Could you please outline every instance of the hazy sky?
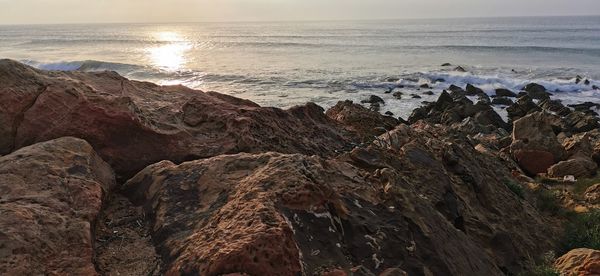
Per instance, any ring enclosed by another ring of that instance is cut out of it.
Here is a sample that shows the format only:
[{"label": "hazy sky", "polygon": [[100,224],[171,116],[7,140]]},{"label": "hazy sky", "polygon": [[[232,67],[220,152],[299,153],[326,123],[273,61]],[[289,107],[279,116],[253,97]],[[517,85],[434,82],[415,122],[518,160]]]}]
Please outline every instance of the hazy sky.
[{"label": "hazy sky", "polygon": [[136,22],[191,22],[214,21],[251,21],[369,19],[414,18],[518,16],[563,15],[600,15],[600,0],[0,0],[0,24],[61,23]]}]

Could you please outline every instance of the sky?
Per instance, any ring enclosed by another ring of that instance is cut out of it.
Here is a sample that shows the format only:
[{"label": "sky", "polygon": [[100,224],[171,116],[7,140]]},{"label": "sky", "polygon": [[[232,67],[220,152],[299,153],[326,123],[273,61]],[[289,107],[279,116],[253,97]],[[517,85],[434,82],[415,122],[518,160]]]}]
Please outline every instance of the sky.
[{"label": "sky", "polygon": [[85,23],[152,22],[272,21],[382,19],[425,18],[472,17],[536,16],[600,15],[600,0],[0,0],[0,24],[40,24]]}]

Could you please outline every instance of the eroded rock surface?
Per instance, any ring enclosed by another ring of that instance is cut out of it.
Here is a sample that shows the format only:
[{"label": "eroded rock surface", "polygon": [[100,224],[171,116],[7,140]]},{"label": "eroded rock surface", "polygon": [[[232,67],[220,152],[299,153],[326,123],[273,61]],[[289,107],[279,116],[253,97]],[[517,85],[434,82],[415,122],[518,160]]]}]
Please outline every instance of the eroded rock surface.
[{"label": "eroded rock surface", "polygon": [[583,248],[575,249],[569,252],[558,259],[556,261],[554,265],[557,270],[563,275],[572,276],[570,275],[587,276],[600,275],[600,251],[596,250],[589,249]]},{"label": "eroded rock surface", "polygon": [[287,153],[317,154],[324,156],[332,155],[346,148],[355,137],[325,115],[322,108],[311,103],[286,110],[260,107],[252,102],[216,93],[194,90],[181,86],[160,86],[144,82],[130,81],[113,72],[84,73],[80,72],[55,72],[41,71],[10,60],[0,60],[0,153],[4,154],[27,145],[64,136],[74,136],[87,140],[120,176],[127,177],[136,173],[147,165],[163,160],[179,162],[229,153],[275,151]]},{"label": "eroded rock surface", "polygon": [[110,167],[97,155],[89,144],[82,140],[74,138],[61,138],[23,148],[6,156],[0,157],[0,275],[94,275],[96,272],[93,261],[94,256],[92,232],[96,218],[102,206],[103,198],[109,190],[115,186],[114,176]]}]

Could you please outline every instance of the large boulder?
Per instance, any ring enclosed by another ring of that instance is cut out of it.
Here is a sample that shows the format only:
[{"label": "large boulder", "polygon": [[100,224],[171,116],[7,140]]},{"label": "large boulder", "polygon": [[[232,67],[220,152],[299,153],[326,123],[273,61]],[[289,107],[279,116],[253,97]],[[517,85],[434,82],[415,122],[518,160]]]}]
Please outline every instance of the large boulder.
[{"label": "large boulder", "polygon": [[103,204],[103,197],[116,185],[112,169],[98,156],[87,142],[74,138],[61,138],[27,147],[0,158],[0,275],[95,275],[93,243],[93,226]]},{"label": "large boulder", "polygon": [[322,108],[314,104],[295,107],[288,110],[260,107],[252,102],[212,92],[204,92],[180,86],[160,86],[145,82],[130,81],[113,72],[55,72],[41,71],[10,60],[0,60],[0,155],[34,143],[65,136],[74,136],[87,140],[107,162],[111,164],[121,179],[132,175],[148,165],[163,160],[179,162],[229,153],[276,151],[287,153],[301,153],[328,156],[345,149],[356,137],[325,115]]},{"label": "large boulder", "polygon": [[363,141],[371,141],[373,138],[378,136],[393,128],[400,123],[399,120],[389,116],[384,116],[377,112],[368,109],[351,101],[340,101],[326,112],[326,115],[348,128],[349,130],[354,132],[361,136]]},{"label": "large boulder", "polygon": [[570,175],[574,176],[577,178],[583,177],[584,178],[590,177],[596,174],[596,171],[598,167],[597,164],[590,159],[584,158],[576,158],[562,161],[548,168],[548,175],[552,177],[562,177]]},{"label": "large boulder", "polygon": [[538,100],[548,99],[550,95],[547,91],[545,87],[536,83],[531,83],[526,85],[523,89],[532,99],[540,99]]},{"label": "large boulder", "polygon": [[576,275],[587,276],[600,275],[600,251],[591,249],[581,248],[579,249],[574,249],[559,258],[555,261],[554,266],[562,275]]},{"label": "large boulder", "polygon": [[[513,157],[526,172],[531,175],[535,175],[539,173],[545,173],[550,166],[565,159],[567,155],[566,151],[558,140],[554,130],[553,126],[560,124],[560,118],[544,112],[538,112],[526,116],[514,122],[513,126],[512,143],[510,147],[510,151]],[[539,162],[535,161],[539,158]]]}]

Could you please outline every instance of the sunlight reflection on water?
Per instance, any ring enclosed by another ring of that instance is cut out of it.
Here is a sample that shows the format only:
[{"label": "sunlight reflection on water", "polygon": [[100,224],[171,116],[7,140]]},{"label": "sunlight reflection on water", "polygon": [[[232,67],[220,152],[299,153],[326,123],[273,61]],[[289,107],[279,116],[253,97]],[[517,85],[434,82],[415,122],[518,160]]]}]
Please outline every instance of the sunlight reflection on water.
[{"label": "sunlight reflection on water", "polygon": [[154,34],[154,36],[158,41],[167,43],[157,47],[148,48],[147,51],[150,58],[155,66],[167,71],[177,71],[183,69],[187,62],[188,61],[186,55],[188,51],[192,49],[192,44],[184,39],[181,35],[175,32],[159,32]]}]

